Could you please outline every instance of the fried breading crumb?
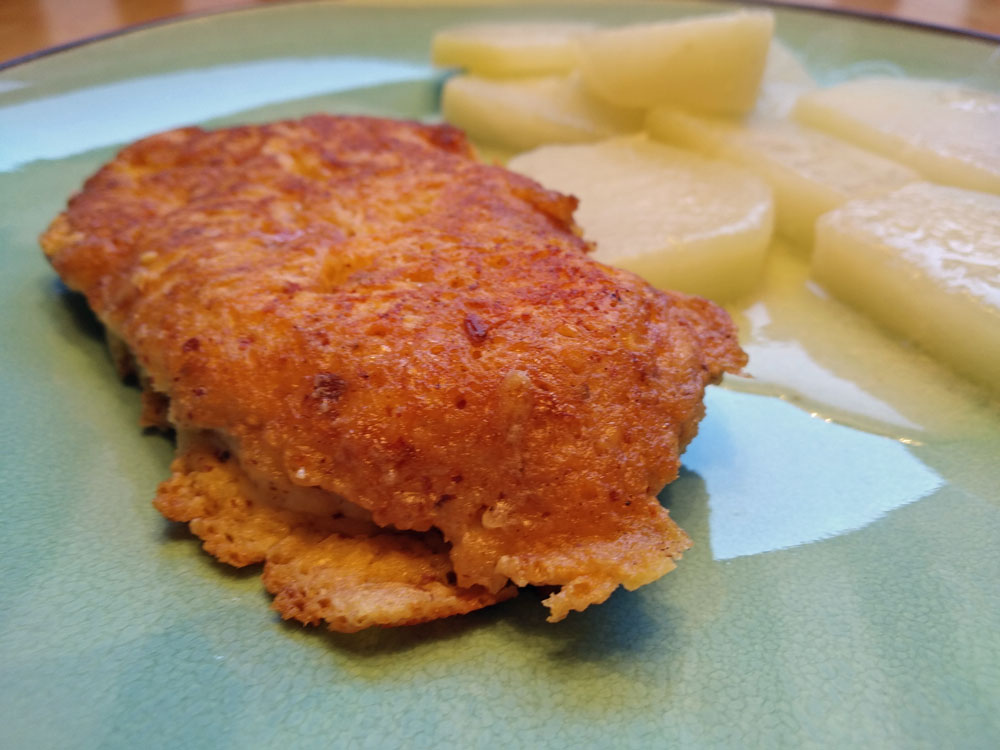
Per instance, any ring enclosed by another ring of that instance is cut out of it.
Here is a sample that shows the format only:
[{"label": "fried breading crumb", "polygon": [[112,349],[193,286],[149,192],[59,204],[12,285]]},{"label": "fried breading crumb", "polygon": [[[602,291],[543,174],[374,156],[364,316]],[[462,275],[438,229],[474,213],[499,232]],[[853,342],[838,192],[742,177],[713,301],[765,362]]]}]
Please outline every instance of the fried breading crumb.
[{"label": "fried breading crumb", "polygon": [[326,622],[331,629],[350,633],[371,626],[409,625],[471,611],[513,597],[517,590],[511,585],[494,594],[481,587],[457,588],[446,545],[439,535],[387,531],[363,520],[291,511],[268,502],[240,468],[236,460],[207,439],[184,446],[172,466],[172,476],[160,486],[155,505],[168,519],[190,523],[191,531],[201,538],[206,550],[221,561],[239,567],[264,561],[263,583],[274,596],[274,608],[286,619],[293,618],[307,624]]}]

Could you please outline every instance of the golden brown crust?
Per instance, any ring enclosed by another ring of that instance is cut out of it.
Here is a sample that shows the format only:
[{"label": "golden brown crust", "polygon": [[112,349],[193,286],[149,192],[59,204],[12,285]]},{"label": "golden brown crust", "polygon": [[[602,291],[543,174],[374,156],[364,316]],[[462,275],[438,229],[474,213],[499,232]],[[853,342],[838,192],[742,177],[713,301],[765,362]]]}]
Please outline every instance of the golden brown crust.
[{"label": "golden brown crust", "polygon": [[208,439],[185,440],[172,466],[172,477],[161,484],[154,504],[168,519],[189,523],[192,531],[203,540],[205,550],[221,561],[239,567],[264,561],[263,582],[275,596],[274,607],[285,619],[294,618],[310,625],[325,621],[332,630],[352,632],[371,626],[408,625],[463,613],[512,597],[517,590],[509,586],[494,595],[479,586],[464,590],[454,585],[454,577],[446,546],[438,535],[384,531],[368,521],[341,516],[319,515],[278,507],[250,481],[233,456]]},{"label": "golden brown crust", "polygon": [[412,625],[479,609],[515,596],[517,589],[510,585],[493,594],[480,586],[461,589],[448,580],[453,576],[445,545],[441,542],[436,550],[428,545],[428,537],[411,534],[383,534],[371,537],[352,537],[336,534],[324,536],[300,529],[270,550],[262,578],[266,587],[275,597],[273,607],[286,619],[293,618],[309,624],[325,621],[333,631],[352,632],[375,625],[386,626]]},{"label": "golden brown crust", "polygon": [[654,497],[677,473],[680,452],[696,431],[705,386],[746,362],[726,313],[703,299],[658,292],[633,275],[593,262],[571,223],[575,200],[543,189],[527,178],[475,162],[463,137],[451,128],[370,119],[321,117],[207,133],[191,127],[134,143],[92,178],[42,240],[44,250],[70,287],[83,291],[102,320],[128,343],[155,390],[170,396],[169,420],[181,430],[211,430],[227,438],[243,464],[264,475],[336,494],[369,511],[377,525],[443,532],[460,586],[500,590],[506,581],[564,586],[566,605],[581,609],[620,583],[634,586],[665,573],[689,543]]},{"label": "golden brown crust", "polygon": [[189,523],[192,532],[202,540],[205,550],[221,561],[237,567],[263,562],[272,546],[287,536],[297,524],[309,523],[310,519],[267,502],[239,469],[237,461],[224,450],[207,442],[181,447],[171,466],[171,477],[160,485],[153,505],[169,520]]}]

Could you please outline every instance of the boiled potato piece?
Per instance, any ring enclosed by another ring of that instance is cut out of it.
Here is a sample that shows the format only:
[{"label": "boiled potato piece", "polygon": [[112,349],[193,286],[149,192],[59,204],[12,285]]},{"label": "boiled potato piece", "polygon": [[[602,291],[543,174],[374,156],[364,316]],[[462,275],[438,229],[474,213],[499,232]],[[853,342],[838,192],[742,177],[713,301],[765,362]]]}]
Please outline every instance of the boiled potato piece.
[{"label": "boiled potato piece", "polygon": [[741,169],[656,143],[644,135],[614,138],[597,144],[544,147],[512,159],[507,167],[536,179],[546,187],[577,196],[581,202],[576,217],[587,238],[597,243],[595,259],[637,272],[656,286],[699,294],[716,299],[730,299],[752,289],[761,271],[772,228],[772,202],[769,187]]},{"label": "boiled potato piece", "polygon": [[652,108],[648,113],[645,123],[645,130],[656,139],[671,144],[699,152],[712,158],[719,158],[727,143],[735,138],[737,133],[745,128],[741,120],[701,116],[667,106]]},{"label": "boiled potato piece", "polygon": [[656,138],[742,165],[767,182],[774,191],[777,231],[799,247],[807,250],[812,247],[815,223],[818,217],[853,198],[879,196],[921,179],[918,174],[907,167],[818,131],[789,122],[753,117],[742,123],[694,115],[663,107],[651,111],[647,120],[647,130]]},{"label": "boiled potato piece", "polygon": [[577,142],[591,141],[641,130],[642,112],[617,108],[596,99],[586,92],[575,75],[502,80],[463,75],[451,78],[446,82],[442,96],[442,112],[446,121],[466,131],[473,140],[491,146],[517,151],[527,150],[546,143]]},{"label": "boiled potato piece", "polygon": [[909,165],[935,182],[1000,194],[1000,95],[945,82],[913,79],[867,78],[852,81],[804,95],[798,102],[794,114],[798,120]]},{"label": "boiled potato piece", "polygon": [[1000,196],[918,182],[881,198],[852,201],[819,219],[811,274],[836,296],[870,315],[888,328],[912,340],[976,380],[1000,391]]},{"label": "boiled potato piece", "polygon": [[576,64],[576,54],[573,40],[576,35],[595,28],[593,23],[495,23],[473,24],[444,29],[433,36],[431,59],[437,65],[459,67],[477,75],[498,77],[531,76],[570,72]]},{"label": "boiled potato piece", "polygon": [[771,42],[768,52],[759,92],[752,114],[757,119],[772,118],[784,119],[790,115],[799,97],[803,94],[817,88],[817,84],[793,51],[775,38]]},{"label": "boiled potato piece", "polygon": [[585,84],[608,102],[625,107],[647,107],[664,104],[718,114],[742,114],[754,108],[775,21],[771,12],[754,11],[701,17],[671,22],[634,25],[585,33],[578,37],[580,68]]}]

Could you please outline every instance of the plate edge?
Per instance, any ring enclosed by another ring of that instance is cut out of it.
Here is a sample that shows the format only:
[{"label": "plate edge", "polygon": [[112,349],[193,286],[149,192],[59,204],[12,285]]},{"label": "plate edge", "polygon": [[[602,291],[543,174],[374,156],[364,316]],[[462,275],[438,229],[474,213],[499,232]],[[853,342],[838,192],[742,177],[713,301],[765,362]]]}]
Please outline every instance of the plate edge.
[{"label": "plate edge", "polygon": [[[286,6],[311,4],[311,0],[295,0],[278,4],[234,7],[174,14],[92,35],[44,48],[0,62],[0,73],[37,60],[108,39],[143,31],[161,26],[214,16],[235,13],[247,13],[274,9]],[[709,0],[721,4],[754,6],[852,18],[928,32],[946,34],[1000,45],[1000,35],[982,31],[952,27],[917,20],[897,18],[885,14],[841,8],[819,7],[793,2],[774,2],[770,0],[744,0],[740,3],[729,0]],[[337,3],[342,6],[396,5],[410,9],[420,7],[414,3],[390,2],[353,2]],[[491,4],[454,2],[455,7],[467,4],[481,7]],[[492,5],[514,5],[517,3],[496,3]],[[433,3],[437,8],[445,4]],[[590,2],[580,4],[602,4]]]}]

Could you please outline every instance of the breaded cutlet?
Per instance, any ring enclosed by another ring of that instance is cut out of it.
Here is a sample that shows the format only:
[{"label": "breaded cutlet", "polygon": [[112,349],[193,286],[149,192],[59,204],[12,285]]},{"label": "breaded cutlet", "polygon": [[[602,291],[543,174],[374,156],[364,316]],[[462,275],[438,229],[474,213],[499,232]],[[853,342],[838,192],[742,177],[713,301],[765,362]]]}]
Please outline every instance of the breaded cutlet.
[{"label": "breaded cutlet", "polygon": [[179,434],[179,455],[154,504],[169,518],[189,522],[211,554],[236,565],[265,560],[265,581],[281,614],[341,630],[415,622],[482,607],[527,584],[558,588],[545,602],[554,621],[606,599],[619,584],[633,589],[670,571],[690,542],[655,497],[678,473],[680,452],[697,431],[705,387],[746,363],[727,313],[702,298],[657,291],[635,275],[594,262],[572,219],[576,201],[499,167],[479,164],[462,133],[450,127],[359,117],[313,116],[305,119],[213,131],[187,128],[152,136],[126,148],[88,181],[42,238],[43,249],[68,286],[82,292],[111,334],[124,342],[146,387],[148,399]]}]

